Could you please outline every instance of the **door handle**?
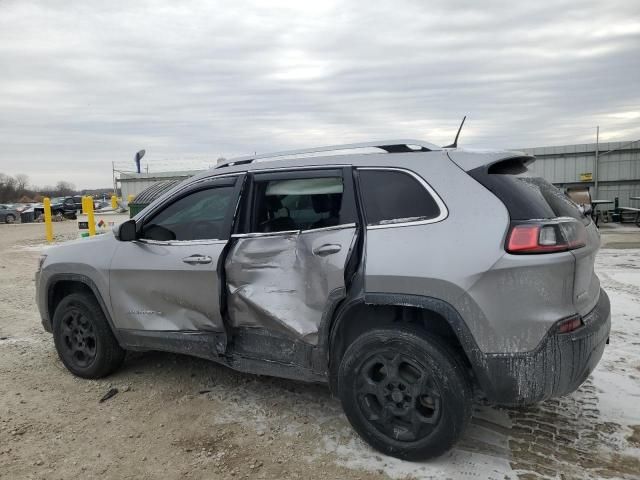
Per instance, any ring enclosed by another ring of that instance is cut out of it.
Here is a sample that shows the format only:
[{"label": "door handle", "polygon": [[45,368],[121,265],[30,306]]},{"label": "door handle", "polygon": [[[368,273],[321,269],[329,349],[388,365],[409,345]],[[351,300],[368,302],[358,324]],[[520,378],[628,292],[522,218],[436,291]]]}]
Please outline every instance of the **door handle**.
[{"label": "door handle", "polygon": [[191,265],[202,264],[208,264],[212,262],[212,257],[204,255],[195,254],[188,257],[183,258],[182,260],[183,262]]},{"label": "door handle", "polygon": [[317,256],[325,256],[337,253],[341,250],[341,246],[337,244],[326,244],[313,249],[313,254]]}]

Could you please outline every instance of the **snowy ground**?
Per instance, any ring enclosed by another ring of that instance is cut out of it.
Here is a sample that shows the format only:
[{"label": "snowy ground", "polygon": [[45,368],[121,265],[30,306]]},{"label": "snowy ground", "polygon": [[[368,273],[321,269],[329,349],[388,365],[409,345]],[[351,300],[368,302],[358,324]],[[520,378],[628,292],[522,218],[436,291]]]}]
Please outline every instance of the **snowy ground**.
[{"label": "snowy ground", "polygon": [[[602,249],[597,260],[597,271],[611,298],[613,311],[611,342],[593,376],[573,395],[523,410],[499,409],[477,405],[471,427],[455,450],[430,463],[404,462],[375,453],[359,439],[348,424],[337,402],[324,387],[238,373],[205,361],[175,355],[152,353],[130,355],[121,371],[106,380],[83,381],[68,374],[57,359],[50,336],[42,331],[33,299],[33,277],[37,256],[42,247],[42,225],[0,225],[0,478],[217,478],[388,478],[477,479],[558,478],[567,479],[640,478],[640,249],[628,249],[640,236],[632,230],[615,241],[627,249]],[[77,236],[73,221],[55,225],[59,241]],[[112,384],[121,392],[104,404],[97,401]]]}]

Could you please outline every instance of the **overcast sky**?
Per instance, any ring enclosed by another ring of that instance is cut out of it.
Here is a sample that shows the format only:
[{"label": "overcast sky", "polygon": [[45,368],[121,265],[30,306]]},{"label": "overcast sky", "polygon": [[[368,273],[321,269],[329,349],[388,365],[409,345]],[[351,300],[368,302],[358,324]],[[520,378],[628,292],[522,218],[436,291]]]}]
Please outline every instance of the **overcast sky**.
[{"label": "overcast sky", "polygon": [[601,126],[601,141],[640,139],[640,2],[632,0],[528,1],[363,1],[170,1],[56,1],[0,0],[0,173],[27,173],[35,185],[54,184],[62,178],[80,187],[110,186],[112,161],[125,168],[133,168],[133,154],[145,147],[150,171],[206,166],[222,156],[388,138],[419,138],[443,145],[451,142],[462,116],[469,115],[459,143],[467,147],[522,147],[594,142],[596,124]]}]

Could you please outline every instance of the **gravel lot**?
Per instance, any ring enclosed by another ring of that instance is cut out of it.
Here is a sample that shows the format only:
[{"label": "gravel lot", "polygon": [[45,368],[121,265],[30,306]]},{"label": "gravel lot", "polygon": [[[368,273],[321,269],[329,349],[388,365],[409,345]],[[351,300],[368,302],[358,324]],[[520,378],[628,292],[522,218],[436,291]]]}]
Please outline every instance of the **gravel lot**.
[{"label": "gravel lot", "polygon": [[[614,245],[625,249],[604,248],[596,264],[603,285],[612,297],[613,315],[611,343],[594,375],[573,395],[519,411],[477,405],[471,428],[456,449],[431,463],[411,463],[385,457],[371,450],[352,432],[337,402],[324,387],[238,373],[206,361],[162,353],[130,354],[121,372],[100,381],[81,380],[68,374],[57,358],[50,335],[42,330],[34,300],[33,278],[37,257],[44,246],[44,226],[37,224],[0,225],[0,478],[195,478],[364,478],[457,478],[474,479],[558,478],[569,479],[608,478],[640,478],[640,249],[639,234],[616,231]],[[55,224],[57,242],[77,237],[75,221]],[[120,392],[102,404],[99,400],[112,385]]]}]

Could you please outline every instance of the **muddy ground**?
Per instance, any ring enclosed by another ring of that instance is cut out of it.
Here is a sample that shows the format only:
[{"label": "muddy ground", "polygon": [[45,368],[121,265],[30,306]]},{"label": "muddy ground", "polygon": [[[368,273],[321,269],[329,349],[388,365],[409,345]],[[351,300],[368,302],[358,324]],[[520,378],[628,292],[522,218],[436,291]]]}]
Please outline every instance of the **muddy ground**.
[{"label": "muddy ground", "polygon": [[[409,463],[382,456],[365,445],[350,428],[337,401],[321,386],[238,373],[206,361],[162,353],[130,354],[121,372],[101,381],[80,380],[67,373],[56,356],[51,336],[42,330],[34,300],[33,277],[39,253],[44,246],[42,225],[25,225],[0,225],[0,478],[194,478],[347,478],[482,478],[505,479],[528,478],[640,478],[640,252],[637,232],[620,230],[610,237],[619,249],[603,248],[596,263],[603,285],[611,295],[613,311],[612,341],[594,375],[573,395],[523,410],[498,409],[483,405],[476,406],[474,420],[463,440],[453,451],[430,463]],[[75,221],[55,224],[57,241],[76,237]],[[117,395],[101,404],[100,399],[112,386],[120,389]]]}]

